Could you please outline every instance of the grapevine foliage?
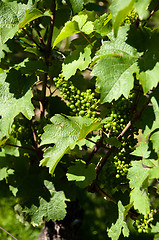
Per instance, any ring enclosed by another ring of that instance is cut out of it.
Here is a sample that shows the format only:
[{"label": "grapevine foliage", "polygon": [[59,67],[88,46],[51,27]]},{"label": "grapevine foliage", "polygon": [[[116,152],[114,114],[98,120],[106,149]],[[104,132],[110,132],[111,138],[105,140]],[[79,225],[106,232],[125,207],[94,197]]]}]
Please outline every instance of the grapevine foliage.
[{"label": "grapevine foliage", "polygon": [[[105,211],[104,222],[107,235],[101,236],[97,229],[90,233],[90,238],[118,240],[133,236],[143,239],[147,234],[147,239],[158,239],[159,225],[159,204],[157,200],[159,196],[159,142],[159,57],[158,50],[159,33],[158,26],[153,25],[153,16],[158,13],[159,6],[157,1],[125,0],[114,0],[108,5],[103,1],[99,6],[97,2],[79,0],[61,1],[56,0],[12,1],[0,0],[0,152],[0,193],[3,197],[7,193],[15,197],[22,212],[20,214],[25,220],[35,225],[40,225],[45,220],[62,221],[67,215],[67,208],[68,202],[78,201],[82,205],[91,199],[90,195],[104,199],[100,204],[114,213],[113,217]],[[94,216],[98,212],[94,208]],[[83,235],[82,240],[89,237]]]}]

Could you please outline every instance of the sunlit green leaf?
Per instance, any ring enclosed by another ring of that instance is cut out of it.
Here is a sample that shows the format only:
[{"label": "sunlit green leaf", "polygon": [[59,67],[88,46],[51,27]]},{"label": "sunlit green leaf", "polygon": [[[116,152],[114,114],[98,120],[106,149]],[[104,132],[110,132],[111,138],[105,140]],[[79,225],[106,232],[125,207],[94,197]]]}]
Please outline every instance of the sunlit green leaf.
[{"label": "sunlit green leaf", "polygon": [[68,4],[69,2],[71,6],[74,14],[75,14],[81,11],[83,7],[84,1],[82,0],[67,0]]},{"label": "sunlit green leaf", "polygon": [[122,230],[122,232],[124,236],[124,237],[128,237],[129,235],[129,230],[127,225],[125,221],[126,212],[124,207],[121,202],[120,200],[118,203],[118,209],[119,215],[118,213],[118,218],[115,224],[112,224],[112,225],[108,232],[108,236],[113,240],[118,240],[119,237],[121,233]]},{"label": "sunlit green leaf", "polygon": [[136,10],[138,14],[140,19],[143,20],[141,19],[146,19],[149,15],[148,7],[151,1],[152,0],[147,0],[141,1],[143,0],[137,0],[134,5],[135,9]]},{"label": "sunlit green leaf", "polygon": [[51,218],[53,221],[62,220],[66,215],[66,205],[65,201],[68,199],[66,199],[63,191],[56,191],[52,183],[50,183],[47,181],[45,181],[45,184],[48,189],[49,187],[49,189],[51,196],[50,200],[48,201],[47,201],[42,198],[40,198],[40,203],[39,207],[32,205],[30,209],[25,207],[24,212],[30,215],[32,224],[34,225],[38,225],[42,224],[44,217],[48,222]]},{"label": "sunlit green leaf", "polygon": [[20,22],[19,27],[20,28],[24,28],[26,24],[27,24],[32,21],[40,17],[43,17],[44,15],[41,11],[35,8],[36,9],[30,10],[32,11],[28,10],[26,11],[26,15],[22,22]]},{"label": "sunlit green leaf", "polygon": [[153,69],[145,71],[140,72],[139,76],[138,74],[139,81],[143,88],[145,94],[150,90],[157,86],[157,85],[159,81],[158,77],[159,73],[159,63],[156,63],[156,64]]},{"label": "sunlit green leaf", "polygon": [[[0,93],[1,109],[0,113],[1,117],[0,122],[0,138],[5,137],[3,136],[8,136],[11,130],[11,126],[16,115],[20,114],[21,113],[29,119],[34,115],[34,108],[31,102],[32,95],[32,91],[25,85],[26,89],[24,88],[23,90],[23,85],[22,82],[26,80],[24,77],[23,81],[21,78],[21,82],[22,85],[18,85],[18,80],[20,79],[15,79],[15,81],[14,85],[15,86],[9,84],[6,80],[7,80],[7,74],[3,72],[0,76]],[[13,90],[12,87],[10,90],[10,86],[13,86]]]},{"label": "sunlit green leaf", "polygon": [[42,140],[41,145],[50,144],[55,144],[54,147],[50,147],[45,151],[43,160],[41,160],[41,165],[49,167],[50,174],[51,173],[53,173],[56,166],[64,154],[68,153],[71,149],[73,149],[78,142],[86,137],[90,131],[97,129],[100,125],[99,121],[98,123],[93,122],[93,120],[85,117],[74,117],[58,115],[53,116],[51,119],[52,124],[47,125],[44,129],[44,133],[42,136]]},{"label": "sunlit green leaf", "polygon": [[133,48],[119,39],[115,40],[117,41],[104,42],[103,46],[99,50],[93,60],[93,63],[96,63],[92,72],[93,75],[97,76],[97,85],[100,90],[101,94],[101,103],[107,102],[111,102],[114,98],[116,100],[123,94],[127,99],[130,91],[133,87],[134,81],[133,73],[138,69],[136,62],[138,58],[137,50]]},{"label": "sunlit green leaf", "polygon": [[113,22],[114,34],[116,38],[118,31],[120,25],[128,14],[132,9],[135,2],[135,0],[113,0],[111,5],[110,7],[112,15]]},{"label": "sunlit green leaf", "polygon": [[84,48],[80,46],[75,50],[74,51],[71,56],[66,57],[66,58],[62,66],[63,76],[67,79],[69,79],[73,74],[74,76],[77,70],[78,69],[82,71],[86,69],[91,61],[91,47],[89,46],[83,49]]}]

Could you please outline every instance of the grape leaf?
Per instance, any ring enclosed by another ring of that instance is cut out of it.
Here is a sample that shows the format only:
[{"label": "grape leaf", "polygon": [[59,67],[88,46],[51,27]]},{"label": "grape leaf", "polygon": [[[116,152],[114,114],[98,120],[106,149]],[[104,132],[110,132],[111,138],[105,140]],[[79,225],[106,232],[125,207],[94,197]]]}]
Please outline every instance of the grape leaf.
[{"label": "grape leaf", "polygon": [[[155,74],[157,70],[157,62],[159,62],[159,55],[158,51],[155,50],[158,45],[159,37],[159,29],[154,29],[152,30],[148,28],[143,28],[143,30],[141,31],[133,32],[132,34],[137,37],[137,49],[138,47],[139,51],[143,51],[145,53],[141,56],[143,57],[139,59],[139,63],[140,71],[141,73],[147,71],[148,69],[148,75],[150,74],[150,70],[154,71],[155,72],[151,75],[156,78]],[[145,43],[141,44],[142,41],[139,40],[142,38],[143,38],[144,42]],[[130,41],[135,41],[135,39],[133,39]],[[130,43],[133,45],[134,45],[132,42]],[[156,68],[155,66],[156,64]],[[156,83],[156,80],[155,81]],[[149,84],[150,86],[150,83]]]},{"label": "grape leaf", "polygon": [[93,25],[92,21],[88,21],[87,23],[88,15],[87,17],[86,12],[84,12],[85,14],[77,15],[72,18],[72,21],[70,21],[66,22],[64,27],[63,28],[60,33],[55,40],[53,46],[53,48],[60,42],[64,39],[74,34],[76,34],[80,32],[83,32],[87,34],[90,34],[93,30],[94,25]]},{"label": "grape leaf", "polygon": [[[156,164],[156,161],[152,159],[144,160],[144,158],[148,158],[149,157],[151,152],[149,150],[148,152],[149,145],[148,145],[150,140],[151,141],[153,145],[152,146],[154,150],[155,150],[157,154],[159,150],[158,144],[159,130],[159,107],[157,99],[153,96],[151,99],[154,115],[154,120],[151,125],[151,128],[150,128],[146,125],[145,129],[142,135],[142,140],[139,145],[134,152],[130,153],[137,156],[143,157],[142,166],[143,164],[144,170],[141,168],[141,174],[144,176],[142,173],[145,169],[149,169],[149,177],[152,178],[157,178],[159,177],[158,172],[158,161]],[[139,168],[138,171],[139,173]],[[141,167],[141,165],[139,166]],[[128,175],[129,177],[129,174]]]},{"label": "grape leaf", "polygon": [[[5,82],[8,83],[9,83],[9,92],[12,93],[15,98],[18,99],[25,95],[27,92],[37,80],[36,76],[34,74],[32,75],[27,75],[21,74],[21,71],[23,69],[22,67],[20,71],[13,68],[7,73],[7,76]],[[14,82],[13,80],[14,78]]]},{"label": "grape leaf", "polygon": [[159,146],[158,142],[159,138],[159,131],[158,131],[154,133],[153,133],[150,138],[150,139],[153,144],[153,149],[157,152],[155,153],[159,154]]},{"label": "grape leaf", "polygon": [[113,25],[115,38],[117,36],[118,30],[120,26],[120,25],[128,14],[132,9],[135,2],[135,0],[122,0],[124,1],[117,0],[113,0],[111,5],[110,7],[112,15]]},{"label": "grape leaf", "polygon": [[75,14],[81,11],[83,7],[84,2],[82,1],[84,0],[67,0],[68,4],[69,2],[71,6],[74,14]]},{"label": "grape leaf", "polygon": [[88,186],[88,185],[92,183],[92,182],[96,177],[95,164],[92,163],[87,166],[86,167],[86,163],[83,161],[77,161],[74,166],[70,166],[66,175],[69,182],[70,181],[76,181],[76,185],[80,187],[80,188],[84,188]]},{"label": "grape leaf", "polygon": [[34,225],[39,225],[43,223],[43,218],[45,218],[48,222],[51,218],[54,222],[55,221],[63,220],[66,215],[66,205],[65,201],[68,200],[65,196],[63,191],[56,191],[52,183],[45,180],[45,184],[46,188],[50,191],[51,197],[49,201],[44,200],[46,199],[40,198],[40,203],[39,207],[35,205],[32,205],[30,209],[26,207],[23,211],[31,217],[31,223]]},{"label": "grape leaf", "polygon": [[152,103],[155,116],[155,122],[154,120],[153,125],[151,129],[151,133],[155,130],[159,128],[159,104],[156,98],[154,97],[151,98],[151,103]]},{"label": "grape leaf", "polygon": [[145,94],[150,90],[157,86],[157,85],[159,81],[158,77],[159,73],[159,63],[157,62],[153,69],[145,71],[140,72],[140,74],[137,74],[137,79],[138,77],[139,81],[143,88]]},{"label": "grape leaf", "polygon": [[96,135],[97,136],[92,136],[91,138],[87,138],[90,140],[84,139],[83,139],[77,143],[78,146],[80,150],[82,150],[82,146],[86,145],[88,148],[93,148],[93,145],[94,147],[96,142],[98,142],[96,141],[100,139],[100,136]]},{"label": "grape leaf", "polygon": [[75,50],[73,51],[72,55],[67,57],[62,65],[63,76],[67,79],[69,79],[73,74],[74,76],[77,70],[78,69],[82,71],[86,69],[91,61],[91,47],[89,46],[87,46],[84,50],[82,46],[80,46]]},{"label": "grape leaf", "polygon": [[81,32],[82,28],[86,22],[88,17],[86,14],[79,14],[81,15],[77,15],[72,18],[72,21],[76,21],[78,23],[78,27]]},{"label": "grape leaf", "polygon": [[[32,119],[31,118],[34,114],[34,108],[31,102],[32,94],[31,90],[26,91],[26,93],[24,94],[22,94],[22,96],[18,98],[15,98],[13,93],[10,92],[10,88],[9,83],[6,82],[7,74],[5,73],[1,73],[0,76],[0,96],[1,106],[1,110],[0,115],[1,113],[0,126],[0,139],[5,136],[8,136],[11,130],[11,126],[15,117],[16,116],[20,113],[24,114],[28,119]],[[17,91],[20,87],[17,83]],[[16,84],[15,87],[16,89]]]},{"label": "grape leaf", "polygon": [[32,21],[40,17],[42,17],[45,15],[38,9],[34,8],[34,9],[30,11],[31,10],[26,10],[25,13],[25,18],[20,22],[19,27],[20,28],[24,28],[26,24],[27,24]]},{"label": "grape leaf", "polygon": [[[35,7],[31,4],[30,3],[26,5],[27,4],[17,3],[16,1],[12,2],[2,2],[1,0],[0,7],[0,17],[1,15],[0,22],[0,42],[4,44],[8,39],[11,39],[18,30],[20,28],[22,28],[31,21],[32,21],[35,19],[43,16],[43,13],[39,10],[35,8],[32,7]],[[8,14],[9,12],[9,16]]]},{"label": "grape leaf", "polygon": [[55,40],[53,46],[53,48],[60,42],[64,39],[74,34],[76,34],[80,32],[78,25],[78,23],[74,21],[70,21],[66,22],[64,27],[63,28],[60,33]]},{"label": "grape leaf", "polygon": [[[15,2],[17,1],[11,2],[2,2],[1,0],[0,7],[0,17],[1,15],[0,22],[0,41],[3,43],[5,43],[8,39],[13,37],[16,32],[17,32],[19,27],[19,23],[24,19],[25,15],[25,10],[27,9],[27,5],[19,3]],[[8,14],[9,12],[9,16]]]},{"label": "grape leaf", "polygon": [[36,72],[47,72],[48,70],[48,69],[43,60],[38,60],[34,61],[26,59],[24,62],[24,63],[20,68],[21,73],[24,74],[32,74]]},{"label": "grape leaf", "polygon": [[90,21],[89,21],[85,23],[81,30],[83,32],[87,34],[89,34],[93,32],[94,26],[92,22]]},{"label": "grape leaf", "polygon": [[[121,26],[118,31],[118,35],[117,38],[121,40],[119,41],[125,41],[125,43],[127,39],[129,35],[128,36],[128,32],[130,29],[130,25],[126,24],[128,25]],[[113,32],[111,31],[112,32],[108,33],[108,37],[111,41],[115,41],[116,39],[114,36]]]},{"label": "grape leaf", "polygon": [[124,237],[128,237],[129,235],[129,230],[125,221],[125,219],[127,212],[122,204],[120,200],[118,203],[118,209],[119,215],[117,220],[115,224],[112,224],[112,225],[108,232],[108,236],[113,240],[118,240],[119,237],[121,233],[122,230],[122,232],[124,236]]},{"label": "grape leaf", "polygon": [[153,96],[151,99],[151,101],[153,109],[154,117],[152,118],[154,118],[153,122],[152,122],[150,127],[149,127],[146,125],[145,129],[142,135],[142,142],[145,142],[145,146],[150,139],[153,144],[153,147],[156,152],[158,152],[158,139],[157,139],[159,127],[159,107],[157,99]]},{"label": "grape leaf", "polygon": [[14,147],[16,146],[15,145],[21,146],[20,145],[20,141],[19,141],[11,136],[11,137],[8,138],[5,143],[9,144],[8,145],[4,145],[3,148],[4,153],[10,155],[14,156],[19,157],[19,149]]},{"label": "grape leaf", "polygon": [[139,17],[141,20],[146,19],[149,15],[148,7],[151,1],[152,0],[143,0],[145,1],[141,0],[137,0],[134,5],[134,7],[139,16]]},{"label": "grape leaf", "polygon": [[55,145],[52,147],[47,148],[47,149],[44,153],[44,157],[40,164],[49,167],[49,169],[50,173],[53,173],[56,166],[64,154],[68,153],[71,149],[73,149],[78,142],[86,137],[89,132],[94,130],[98,128],[101,124],[98,122],[93,122],[93,120],[85,117],[74,117],[58,115],[58,114],[51,118],[51,120],[52,124],[47,125],[44,129],[44,132],[41,139],[42,139],[41,145],[50,144],[54,143]]},{"label": "grape leaf", "polygon": [[150,154],[150,151],[148,151],[148,143],[146,142],[141,142],[140,144],[131,154],[136,156],[140,156],[144,158],[148,158]]},{"label": "grape leaf", "polygon": [[134,209],[138,209],[141,214],[145,214],[146,215],[150,210],[150,203],[149,201],[147,189],[142,189],[141,191],[141,189],[137,187],[133,190],[132,191],[130,195],[130,202],[133,202],[134,206]]},{"label": "grape leaf", "polygon": [[[151,228],[151,233],[158,233],[159,231],[159,222],[157,222],[156,225],[150,224]],[[154,238],[154,240],[157,240],[159,238]]]},{"label": "grape leaf", "polygon": [[150,207],[149,198],[148,199],[147,188],[149,186],[144,186],[144,182],[148,179],[149,175],[149,170],[148,168],[144,168],[141,161],[132,161],[132,166],[133,167],[129,168],[127,177],[130,181],[129,182],[130,188],[134,190],[131,191],[130,198],[130,202],[133,202],[134,204],[134,208],[139,210],[140,213],[145,214],[149,211]]},{"label": "grape leaf", "polygon": [[149,171],[150,177],[151,179],[155,178],[159,178],[159,167],[157,164],[157,166],[150,169]]},{"label": "grape leaf", "polygon": [[[153,149],[157,152],[156,153],[158,152],[158,140],[159,122],[159,108],[157,99],[153,96],[151,99],[151,112],[149,112],[149,108],[150,106],[145,110],[143,122],[146,126],[143,127],[145,128],[142,134],[142,140],[140,143],[140,144],[132,154],[135,155],[143,157],[148,158],[150,151],[148,151],[149,140],[150,141],[151,141]],[[148,115],[150,117],[147,119],[144,117]],[[148,120],[152,120],[150,122],[146,121]]]},{"label": "grape leaf", "polygon": [[136,187],[140,188],[142,184],[149,175],[148,170],[147,168],[143,168],[142,163],[141,161],[132,161],[132,166],[133,167],[129,168],[128,172],[128,176],[127,176],[130,181],[129,182],[130,188],[132,189]]},{"label": "grape leaf", "polygon": [[8,44],[2,44],[1,39],[0,41],[0,59],[4,58],[5,56],[5,52],[8,52],[9,54],[10,51],[7,45]]},{"label": "grape leaf", "polygon": [[95,20],[94,23],[94,30],[102,36],[104,37],[105,36],[112,31],[112,26],[111,21],[112,17],[111,14],[105,14],[107,13],[103,14],[100,18]]},{"label": "grape leaf", "polygon": [[116,100],[123,94],[127,99],[131,89],[133,88],[134,79],[133,74],[138,68],[136,62],[138,58],[138,54],[136,49],[125,43],[119,39],[114,40],[116,41],[104,42],[104,43],[96,54],[93,60],[93,64],[96,63],[92,72],[92,76],[93,75],[97,76],[97,86],[100,90],[101,94],[101,103],[107,102],[111,102],[114,98]]},{"label": "grape leaf", "polygon": [[8,167],[3,167],[5,168],[0,169],[0,181],[1,181],[6,178],[9,177],[7,176],[14,173],[14,170],[10,169],[6,168]]}]

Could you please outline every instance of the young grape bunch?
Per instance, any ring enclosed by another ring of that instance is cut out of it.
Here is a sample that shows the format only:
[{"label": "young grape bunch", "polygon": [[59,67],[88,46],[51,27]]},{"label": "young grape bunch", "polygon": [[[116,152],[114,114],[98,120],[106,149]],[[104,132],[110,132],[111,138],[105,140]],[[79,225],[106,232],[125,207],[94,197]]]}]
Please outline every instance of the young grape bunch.
[{"label": "young grape bunch", "polygon": [[156,209],[155,210],[151,210],[151,211],[146,214],[148,215],[139,215],[136,221],[135,222],[135,227],[136,227],[138,232],[141,233],[150,233],[151,231],[151,229],[150,222],[151,224],[154,219],[154,214],[157,212]]},{"label": "young grape bunch", "polygon": [[76,116],[85,116],[89,118],[96,119],[97,121],[98,114],[97,116],[97,111],[99,104],[100,100],[95,97],[95,93],[92,92],[91,89],[88,89],[84,92],[81,91],[74,86],[72,81],[69,78],[68,80],[64,78],[62,74],[59,74],[59,76],[54,78],[55,86],[59,89],[61,94],[66,101],[67,103],[67,105]]},{"label": "young grape bunch", "polygon": [[12,130],[11,134],[14,138],[18,139],[21,143],[27,145],[27,144],[31,144],[33,139],[33,134],[31,128],[30,121],[24,117],[19,117],[17,116],[14,120],[13,124],[12,125]]},{"label": "young grape bunch", "polygon": [[132,10],[126,17],[124,20],[124,23],[127,24],[131,24],[135,23],[138,19],[138,17],[139,17],[137,12],[134,10]]},{"label": "young grape bunch", "polygon": [[135,93],[131,93],[128,99],[127,99],[123,97],[119,98],[118,100],[113,102],[110,108],[110,112],[109,110],[107,121],[105,125],[104,123],[104,127],[106,135],[108,135],[112,137],[115,136],[115,137],[119,135],[124,128],[125,128],[127,123],[131,120],[132,115],[131,111],[133,102],[135,97]]},{"label": "young grape bunch", "polygon": [[[131,119],[132,117],[132,106],[134,101],[135,95],[134,93],[130,93],[130,95],[128,99],[122,97],[118,100],[113,102],[110,109],[109,115],[108,115],[106,123],[104,125],[104,132],[107,138],[118,138],[119,135],[123,130]],[[120,145],[113,154],[114,154],[114,158],[110,160],[113,162],[111,163],[115,165],[116,171],[116,175],[115,173],[116,178],[118,178],[126,176],[129,168],[131,165],[130,163],[132,159],[133,161],[133,157],[130,153],[134,150],[137,143],[137,139],[133,136],[136,131],[135,129],[132,125],[127,132],[120,139]]]},{"label": "young grape bunch", "polygon": [[127,173],[130,166],[130,164],[125,162],[126,160],[126,158],[125,153],[121,152],[119,152],[114,158],[114,163],[116,170],[116,178],[120,178],[121,176],[125,176]]}]

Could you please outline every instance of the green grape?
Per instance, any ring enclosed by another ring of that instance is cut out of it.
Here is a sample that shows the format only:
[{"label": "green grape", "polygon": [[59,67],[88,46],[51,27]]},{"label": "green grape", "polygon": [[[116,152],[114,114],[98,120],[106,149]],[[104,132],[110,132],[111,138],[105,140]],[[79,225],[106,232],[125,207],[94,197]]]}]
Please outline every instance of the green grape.
[{"label": "green grape", "polygon": [[76,108],[75,107],[72,103],[69,107],[72,109]]},{"label": "green grape", "polygon": [[101,101],[95,98],[95,93],[93,93],[92,94],[91,89],[87,89],[86,92],[82,92],[74,86],[71,80],[70,79],[66,80],[62,75],[60,73],[58,78],[55,77],[54,79],[55,85],[59,90],[64,99],[67,101],[67,106],[73,111],[71,112],[76,114],[76,116],[85,116],[90,118],[97,119],[97,114],[96,110],[98,109],[99,101]]},{"label": "green grape", "polygon": [[138,229],[138,233],[142,233],[143,230],[140,228]]},{"label": "green grape", "polygon": [[30,157],[29,153],[24,153],[24,157],[30,158]]}]

